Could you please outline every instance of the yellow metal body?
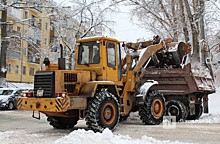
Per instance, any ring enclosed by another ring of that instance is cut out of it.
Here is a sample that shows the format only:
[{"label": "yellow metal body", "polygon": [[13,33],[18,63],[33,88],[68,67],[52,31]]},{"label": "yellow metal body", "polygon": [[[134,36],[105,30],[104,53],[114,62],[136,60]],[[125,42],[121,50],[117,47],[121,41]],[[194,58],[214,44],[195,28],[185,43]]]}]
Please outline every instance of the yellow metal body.
[{"label": "yellow metal body", "polygon": [[23,97],[18,99],[18,109],[25,110],[31,110],[45,112],[64,112],[71,109],[77,109],[82,110],[86,108],[87,103],[87,99],[86,99],[83,97],[78,97],[70,98],[72,97],[60,98],[31,98]]}]

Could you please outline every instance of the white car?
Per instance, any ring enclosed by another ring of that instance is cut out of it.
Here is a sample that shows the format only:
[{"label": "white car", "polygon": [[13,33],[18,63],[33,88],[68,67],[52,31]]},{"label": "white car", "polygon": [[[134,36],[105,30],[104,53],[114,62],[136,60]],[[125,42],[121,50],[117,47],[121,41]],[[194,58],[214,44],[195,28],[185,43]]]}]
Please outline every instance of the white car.
[{"label": "white car", "polygon": [[13,88],[0,88],[0,109],[15,109],[17,105],[17,96],[22,93],[25,89]]}]

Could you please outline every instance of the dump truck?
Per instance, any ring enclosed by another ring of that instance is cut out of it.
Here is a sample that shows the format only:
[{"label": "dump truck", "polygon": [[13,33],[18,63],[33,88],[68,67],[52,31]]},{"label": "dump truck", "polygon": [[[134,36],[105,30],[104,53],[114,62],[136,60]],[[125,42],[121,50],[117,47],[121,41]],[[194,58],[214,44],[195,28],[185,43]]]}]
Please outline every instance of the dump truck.
[{"label": "dump truck", "polygon": [[[211,74],[211,70],[207,67],[201,65],[196,68],[193,68],[189,57],[191,48],[186,46],[180,46],[186,44],[182,42],[177,43],[173,42],[168,44],[168,50],[161,49],[156,52],[148,59],[148,63],[141,73],[143,78],[142,79],[148,80],[150,79],[158,82],[158,85],[154,85],[151,89],[154,90],[158,90],[165,97],[166,101],[166,116],[175,116],[177,121],[194,120],[199,119],[203,112],[208,114],[208,95],[215,92],[214,82]],[[141,46],[150,45],[149,42],[157,44],[160,40],[160,36],[156,36],[154,41],[143,42],[135,43],[127,43],[127,47],[130,49],[137,49]]]},{"label": "dump truck", "polygon": [[[40,119],[40,113],[45,114],[50,125],[59,129],[73,128],[79,119],[85,119],[87,127],[95,132],[102,131],[106,128],[113,130],[115,129],[119,121],[125,120],[131,112],[139,112],[140,118],[143,123],[146,124],[156,125],[161,123],[166,112],[166,104],[164,96],[156,86],[161,83],[146,76],[147,66],[154,55],[159,51],[167,51],[168,47],[176,46],[184,52],[190,49],[188,45],[182,42],[180,43],[176,43],[170,38],[163,40],[155,41],[148,41],[144,43],[138,44],[138,47],[132,47],[136,43],[127,43],[122,44],[117,39],[101,36],[97,37],[91,37],[83,38],[77,41],[75,49],[75,66],[74,70],[69,70],[65,69],[65,59],[63,57],[61,44],[61,56],[58,60],[58,64],[52,64],[48,58],[44,58],[45,70],[37,71],[34,77],[34,93],[25,93],[18,98],[17,108],[21,110],[33,110],[33,117]],[[122,47],[126,47],[131,50],[125,54],[127,55],[122,58]]]}]

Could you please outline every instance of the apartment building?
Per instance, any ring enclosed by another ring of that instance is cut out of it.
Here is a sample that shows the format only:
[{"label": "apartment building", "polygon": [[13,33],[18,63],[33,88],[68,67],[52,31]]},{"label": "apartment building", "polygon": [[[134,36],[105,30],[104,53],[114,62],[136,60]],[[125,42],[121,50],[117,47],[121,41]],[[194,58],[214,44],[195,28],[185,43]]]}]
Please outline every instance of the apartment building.
[{"label": "apartment building", "polygon": [[[61,8],[54,10],[56,3],[52,0],[7,0],[8,4],[15,2],[22,2],[20,5],[23,8],[17,9],[13,7],[10,7],[7,9],[8,13],[7,23],[8,21],[7,30],[8,37],[3,39],[8,41],[7,56],[7,69],[6,80],[12,82],[30,82],[30,83],[34,81],[34,75],[37,70],[44,69],[43,61],[45,57],[50,57],[51,62],[56,62],[60,56],[60,49],[59,47],[60,43],[63,44],[64,50],[64,57],[71,57],[66,59],[66,68],[71,70],[74,66],[74,53],[70,56],[71,50],[74,49],[75,41],[77,38],[75,34],[78,30],[79,24],[76,20],[72,19],[68,19],[64,16],[71,13],[68,8]],[[81,27],[79,31],[82,33],[86,31],[86,27]],[[28,2],[28,5],[23,3]],[[15,6],[19,7],[19,5]]]},{"label": "apartment building", "polygon": [[[7,60],[7,71],[6,80],[13,82],[33,82],[34,75],[36,71],[43,68],[42,60],[43,62],[44,57],[48,55],[50,47],[50,20],[48,16],[47,17],[48,13],[45,8],[39,7],[30,8],[28,7],[34,5],[37,1],[34,1],[35,3],[19,4],[25,8],[19,9],[12,7],[7,8],[7,23],[8,21],[7,30],[7,38],[4,38],[4,40],[8,40],[7,57],[6,62]],[[20,1],[18,0],[8,0],[8,4]],[[26,0],[21,1],[25,2]],[[18,6],[20,5],[15,5]]]}]

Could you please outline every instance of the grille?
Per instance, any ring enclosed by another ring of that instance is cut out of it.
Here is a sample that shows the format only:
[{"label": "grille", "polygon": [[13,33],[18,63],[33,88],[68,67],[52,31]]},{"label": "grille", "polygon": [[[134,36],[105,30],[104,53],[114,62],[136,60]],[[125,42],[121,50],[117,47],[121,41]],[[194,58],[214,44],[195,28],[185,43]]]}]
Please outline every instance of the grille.
[{"label": "grille", "polygon": [[64,73],[64,82],[77,82],[77,74],[69,73]]},{"label": "grille", "polygon": [[41,89],[44,90],[43,97],[47,98],[50,97],[55,97],[55,72],[37,72],[34,77],[34,93],[35,97],[37,94],[37,90]]},{"label": "grille", "polygon": [[77,74],[69,73],[64,73],[64,87],[67,93],[73,93],[74,92],[77,80]]}]

